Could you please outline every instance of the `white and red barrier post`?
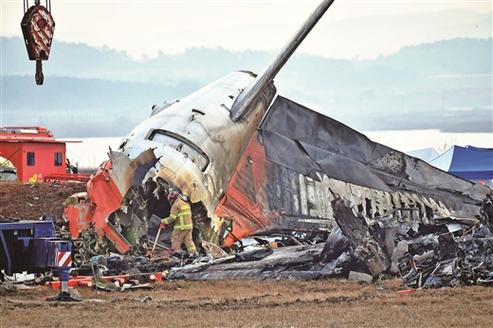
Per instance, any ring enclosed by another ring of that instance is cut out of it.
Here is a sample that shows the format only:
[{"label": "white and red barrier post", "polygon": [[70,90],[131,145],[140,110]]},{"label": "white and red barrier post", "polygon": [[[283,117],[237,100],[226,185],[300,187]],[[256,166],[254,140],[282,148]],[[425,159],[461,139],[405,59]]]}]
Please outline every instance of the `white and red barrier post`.
[{"label": "white and red barrier post", "polygon": [[71,246],[73,246],[69,240],[58,240],[53,242],[56,247],[50,247],[53,253],[53,261],[54,259],[53,267],[57,269],[60,282],[60,291],[58,295],[54,297],[49,298],[48,300],[53,301],[82,301],[79,298],[72,296],[69,289],[68,282],[70,278],[70,270],[72,266]]}]

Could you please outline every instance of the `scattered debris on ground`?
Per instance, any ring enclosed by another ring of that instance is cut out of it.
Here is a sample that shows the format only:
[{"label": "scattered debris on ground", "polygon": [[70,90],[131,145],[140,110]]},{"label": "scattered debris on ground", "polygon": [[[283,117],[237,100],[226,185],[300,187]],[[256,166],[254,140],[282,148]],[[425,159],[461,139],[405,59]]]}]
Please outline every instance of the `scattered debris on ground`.
[{"label": "scattered debris on ground", "polygon": [[[334,263],[339,262],[340,271],[354,270],[354,263],[366,264],[365,273],[369,273],[375,278],[381,275],[401,276],[408,287],[419,288],[456,287],[460,285],[483,284],[493,285],[493,236],[492,232],[493,212],[492,200],[489,195],[483,203],[480,218],[468,218],[436,217],[429,222],[412,219],[413,215],[405,216],[390,215],[368,224],[364,217],[356,215],[342,200],[332,202],[340,230],[335,229],[329,238],[325,248],[332,253],[337,249],[336,257],[332,256]],[[347,253],[353,261],[347,261]]]},{"label": "scattered debris on ground", "polygon": [[436,218],[430,222],[423,222],[410,216],[389,215],[385,218],[368,223],[363,216],[355,214],[352,208],[340,199],[332,203],[338,227],[333,230],[325,243],[271,248],[272,242],[257,243],[258,248],[217,259],[199,261],[183,266],[171,268],[167,279],[204,280],[231,279],[284,279],[288,278],[301,279],[316,279],[342,277],[358,281],[370,282],[378,278],[395,276],[402,277],[406,285],[411,288],[430,288],[477,284],[493,284],[493,235],[490,229],[490,223],[493,219],[492,202],[488,196],[483,205],[481,218]]}]

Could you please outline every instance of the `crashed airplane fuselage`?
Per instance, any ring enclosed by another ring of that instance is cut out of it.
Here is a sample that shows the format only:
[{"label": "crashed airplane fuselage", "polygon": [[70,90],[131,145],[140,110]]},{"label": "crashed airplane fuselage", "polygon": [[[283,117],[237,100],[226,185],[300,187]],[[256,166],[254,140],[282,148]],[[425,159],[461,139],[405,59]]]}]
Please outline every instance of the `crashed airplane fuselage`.
[{"label": "crashed airplane fuselage", "polygon": [[[132,159],[137,157],[148,149],[152,149],[157,162],[147,173],[145,178],[159,178],[189,197],[193,203],[202,202],[210,213],[214,211],[244,151],[275,95],[275,89],[272,83],[262,93],[250,114],[240,121],[234,123],[230,118],[230,110],[235,99],[256,77],[250,72],[234,72],[171,105],[157,108],[158,112],[136,127],[124,140],[119,150]],[[123,188],[128,189],[130,185]]]},{"label": "crashed airplane fuselage", "polygon": [[308,232],[330,231],[333,221],[332,201],[338,197],[349,200],[357,210],[374,219],[397,212],[421,220],[431,219],[435,216],[473,216],[479,213],[479,204],[489,192],[487,188],[453,176],[432,167],[424,162],[372,141],[344,125],[277,94],[272,80],[333,1],[323,1],[270,66],[258,76],[248,71],[234,72],[174,103],[153,107],[153,115],[136,127],[122,142],[118,150],[110,152],[110,160],[104,163],[88,184],[88,192],[67,208],[66,213],[69,220],[72,237],[77,239],[85,226],[92,225],[99,236],[106,236],[122,254],[135,246],[123,232],[134,226],[143,226],[137,233],[139,238],[146,234],[147,220],[153,215],[162,216],[163,212],[155,212],[147,206],[152,202],[166,202],[162,192],[173,188],[188,197],[194,208],[210,219],[201,236],[222,246],[229,246],[243,237],[257,233],[292,231]]}]

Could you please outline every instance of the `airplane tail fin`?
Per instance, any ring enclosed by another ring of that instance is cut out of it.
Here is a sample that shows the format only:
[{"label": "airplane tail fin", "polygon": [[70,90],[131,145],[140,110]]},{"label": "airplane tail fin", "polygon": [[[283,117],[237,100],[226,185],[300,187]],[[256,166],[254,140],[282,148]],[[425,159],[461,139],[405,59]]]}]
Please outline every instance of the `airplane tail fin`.
[{"label": "airplane tail fin", "polygon": [[335,0],[324,0],[319,5],[312,13],[291,39],[277,56],[273,62],[260,74],[256,78],[253,83],[240,94],[233,104],[230,114],[232,120],[236,122],[246,114],[250,109],[255,100],[269,82],[270,83],[292,55],[305,38],[317,23]]}]

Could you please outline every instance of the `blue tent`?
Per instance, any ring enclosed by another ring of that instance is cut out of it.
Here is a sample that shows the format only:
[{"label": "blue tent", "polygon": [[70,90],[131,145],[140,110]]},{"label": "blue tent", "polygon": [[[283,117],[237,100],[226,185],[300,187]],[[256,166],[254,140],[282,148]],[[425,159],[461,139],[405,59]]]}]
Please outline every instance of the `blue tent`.
[{"label": "blue tent", "polygon": [[457,176],[470,180],[489,180],[493,179],[493,148],[481,148],[470,146],[463,147],[457,146],[452,146],[449,150],[430,162],[430,164],[445,171]]}]

